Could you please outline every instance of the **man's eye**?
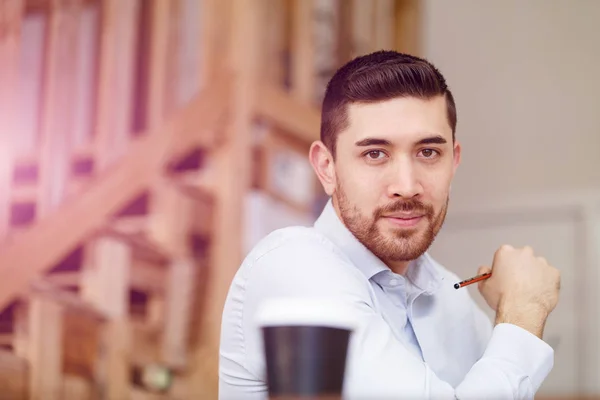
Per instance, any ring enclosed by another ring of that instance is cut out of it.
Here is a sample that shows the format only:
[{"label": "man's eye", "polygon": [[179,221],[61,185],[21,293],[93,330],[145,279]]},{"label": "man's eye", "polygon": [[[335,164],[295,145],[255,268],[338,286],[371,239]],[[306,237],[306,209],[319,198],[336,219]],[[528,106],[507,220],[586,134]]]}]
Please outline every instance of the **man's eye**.
[{"label": "man's eye", "polygon": [[439,153],[437,150],[431,149],[424,149],[419,153],[425,158],[432,158],[439,155]]},{"label": "man's eye", "polygon": [[382,158],[386,155],[380,150],[373,150],[366,153],[366,154],[369,159],[373,160],[377,160]]}]

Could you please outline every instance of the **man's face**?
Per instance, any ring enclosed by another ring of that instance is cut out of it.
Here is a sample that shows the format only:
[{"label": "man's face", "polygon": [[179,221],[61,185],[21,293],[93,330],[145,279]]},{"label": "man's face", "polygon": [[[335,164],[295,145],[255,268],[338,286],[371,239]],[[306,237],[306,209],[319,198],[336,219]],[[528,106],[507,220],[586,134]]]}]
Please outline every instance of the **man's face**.
[{"label": "man's face", "polygon": [[368,248],[383,261],[389,263],[406,262],[417,258],[429,248],[442,225],[447,211],[450,184],[460,159],[460,147],[452,141],[452,131],[447,118],[446,101],[442,95],[429,100],[410,98],[399,98],[371,104],[352,104],[348,106],[349,127],[338,135],[334,171],[334,205],[348,229]]}]

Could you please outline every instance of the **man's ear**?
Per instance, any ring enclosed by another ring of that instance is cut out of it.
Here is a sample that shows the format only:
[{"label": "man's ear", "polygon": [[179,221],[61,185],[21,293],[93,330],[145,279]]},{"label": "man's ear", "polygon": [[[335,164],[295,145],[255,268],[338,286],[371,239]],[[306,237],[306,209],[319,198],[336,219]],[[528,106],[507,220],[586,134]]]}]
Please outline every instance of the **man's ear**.
[{"label": "man's ear", "polygon": [[456,172],[457,169],[460,164],[461,158],[461,146],[460,144],[457,140],[454,145],[453,154],[453,177]]},{"label": "man's ear", "polygon": [[336,185],[336,179],[333,156],[324,144],[320,141],[316,141],[312,143],[309,152],[309,160],[327,195],[331,196],[334,192]]}]

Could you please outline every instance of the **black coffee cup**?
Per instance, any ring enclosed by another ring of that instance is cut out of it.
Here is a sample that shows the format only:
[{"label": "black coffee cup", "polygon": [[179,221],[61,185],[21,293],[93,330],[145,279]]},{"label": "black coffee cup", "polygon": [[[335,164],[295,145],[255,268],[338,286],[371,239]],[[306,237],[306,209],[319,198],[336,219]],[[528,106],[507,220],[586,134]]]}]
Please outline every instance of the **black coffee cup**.
[{"label": "black coffee cup", "polygon": [[309,299],[278,299],[262,306],[259,323],[262,329],[269,399],[341,399],[343,389],[348,349],[353,326],[352,319],[340,303],[333,301]]}]

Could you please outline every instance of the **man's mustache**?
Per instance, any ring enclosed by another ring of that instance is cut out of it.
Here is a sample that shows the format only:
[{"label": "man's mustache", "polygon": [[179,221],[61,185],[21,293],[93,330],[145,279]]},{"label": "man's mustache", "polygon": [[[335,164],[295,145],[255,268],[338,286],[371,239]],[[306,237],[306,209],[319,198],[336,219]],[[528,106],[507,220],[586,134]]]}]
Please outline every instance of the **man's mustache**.
[{"label": "man's mustache", "polygon": [[376,217],[380,217],[387,214],[398,212],[410,212],[414,211],[421,212],[431,217],[434,213],[433,207],[431,205],[427,205],[420,201],[415,199],[410,200],[400,200],[389,204],[376,210]]}]

